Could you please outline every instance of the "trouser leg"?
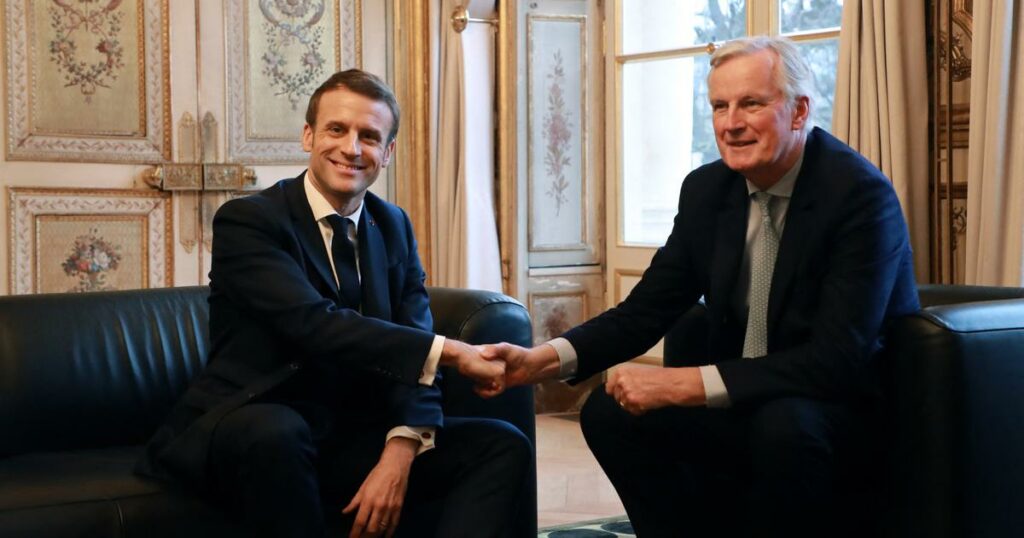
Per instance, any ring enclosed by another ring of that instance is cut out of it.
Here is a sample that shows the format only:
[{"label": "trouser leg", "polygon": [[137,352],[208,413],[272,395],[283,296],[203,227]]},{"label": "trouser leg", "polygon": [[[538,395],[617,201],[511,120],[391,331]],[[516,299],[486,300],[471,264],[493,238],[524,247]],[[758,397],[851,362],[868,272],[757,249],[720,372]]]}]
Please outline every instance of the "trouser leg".
[{"label": "trouser leg", "polygon": [[[474,537],[488,538],[509,536],[517,513],[525,476],[532,467],[533,449],[528,439],[517,429],[506,422],[488,419],[445,417],[445,428],[438,431],[434,449],[417,456],[411,468],[408,489],[396,533],[400,537],[415,537],[434,536],[447,538]],[[383,447],[386,431],[350,433],[341,444],[332,448],[329,456],[325,454],[323,474],[329,493],[328,511],[338,511],[349,502],[378,460]],[[353,518],[347,518],[345,525],[350,526]]]},{"label": "trouser leg", "polygon": [[749,531],[759,536],[793,537],[835,535],[849,523],[838,519],[836,487],[836,453],[855,427],[856,416],[847,406],[802,398],[785,398],[767,402],[751,412],[748,418],[747,439],[750,466],[750,486],[747,492]]},{"label": "trouser leg", "polygon": [[728,479],[730,468],[737,460],[741,437],[740,425],[730,412],[701,408],[666,408],[637,417],[625,412],[600,386],[592,392],[581,413],[581,425],[586,441],[620,496],[638,536],[674,538],[696,536],[727,536],[731,519],[723,519],[729,500],[722,498],[721,482]]},{"label": "trouser leg", "polygon": [[218,498],[239,514],[254,536],[270,537],[319,538],[324,535],[322,511],[314,462],[316,452],[306,421],[288,406],[276,404],[253,404],[243,406],[225,416],[215,430],[210,444],[209,469]]}]

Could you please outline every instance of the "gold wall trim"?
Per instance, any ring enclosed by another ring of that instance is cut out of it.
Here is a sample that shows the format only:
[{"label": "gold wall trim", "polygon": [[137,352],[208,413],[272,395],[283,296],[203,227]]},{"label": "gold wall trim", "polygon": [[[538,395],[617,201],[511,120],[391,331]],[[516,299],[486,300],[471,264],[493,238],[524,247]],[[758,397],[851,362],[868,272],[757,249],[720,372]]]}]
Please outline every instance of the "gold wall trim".
[{"label": "gold wall trim", "polygon": [[499,12],[497,48],[498,55],[496,84],[497,88],[498,124],[498,154],[497,158],[498,172],[498,197],[496,208],[499,221],[499,243],[504,293],[518,297],[518,269],[517,210],[517,139],[516,121],[517,107],[516,75],[517,55],[516,13],[517,1],[504,1],[499,3]]},{"label": "gold wall trim", "polygon": [[[408,212],[418,241],[418,250],[422,265],[427,268],[432,267],[431,184],[430,156],[431,150],[430,111],[430,89],[429,6],[427,2],[411,2],[403,0],[393,0],[394,17],[392,31],[395,52],[394,56],[393,77],[395,91],[402,113],[402,124],[396,147],[396,191],[394,201]],[[428,273],[427,284],[432,281]]]}]

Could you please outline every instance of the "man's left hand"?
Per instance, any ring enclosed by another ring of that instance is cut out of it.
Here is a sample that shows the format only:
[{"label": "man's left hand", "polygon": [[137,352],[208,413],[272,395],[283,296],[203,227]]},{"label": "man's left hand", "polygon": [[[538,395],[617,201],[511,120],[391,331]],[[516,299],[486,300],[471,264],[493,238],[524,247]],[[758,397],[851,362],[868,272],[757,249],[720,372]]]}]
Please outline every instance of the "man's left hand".
[{"label": "man's left hand", "polygon": [[641,415],[649,411],[669,406],[694,406],[706,404],[703,381],[698,368],[694,367],[673,368],[653,367],[626,364],[618,367],[610,374],[605,386],[606,392],[614,398],[624,410],[634,415]]},{"label": "man's left hand", "polygon": [[401,437],[393,437],[387,442],[378,463],[371,471],[351,501],[342,511],[346,515],[358,510],[350,534],[350,538],[378,537],[389,537],[393,536],[399,520],[407,488],[410,469],[419,447],[419,440]]}]

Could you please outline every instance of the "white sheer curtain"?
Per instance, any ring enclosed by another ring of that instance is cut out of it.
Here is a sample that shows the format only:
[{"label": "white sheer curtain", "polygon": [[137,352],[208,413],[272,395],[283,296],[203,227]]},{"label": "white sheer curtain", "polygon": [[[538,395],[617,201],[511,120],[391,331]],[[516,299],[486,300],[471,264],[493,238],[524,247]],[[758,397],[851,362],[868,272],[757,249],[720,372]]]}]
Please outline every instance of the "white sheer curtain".
[{"label": "white sheer curtain", "polygon": [[[466,0],[442,0],[440,12],[440,73],[435,180],[436,206],[435,264],[433,278],[434,285],[502,291],[502,283],[494,202],[495,153],[494,144],[494,40],[492,26],[472,22],[461,34],[453,30],[450,21],[452,11]],[[473,18],[496,18],[495,0],[474,0],[468,3]]]},{"label": "white sheer curtain", "polygon": [[928,100],[925,19],[925,8],[919,1],[844,0],[839,55],[832,133],[861,153],[890,178],[900,200],[910,231],[916,274],[919,281],[927,281],[929,265],[928,144]]},{"label": "white sheer curtain", "polygon": [[974,31],[972,47],[971,109],[968,166],[968,193],[966,241],[967,254],[966,283],[973,284],[1019,286],[1024,285],[1024,179],[1024,79],[1024,39],[1024,8],[1019,0],[991,0],[974,3]]}]

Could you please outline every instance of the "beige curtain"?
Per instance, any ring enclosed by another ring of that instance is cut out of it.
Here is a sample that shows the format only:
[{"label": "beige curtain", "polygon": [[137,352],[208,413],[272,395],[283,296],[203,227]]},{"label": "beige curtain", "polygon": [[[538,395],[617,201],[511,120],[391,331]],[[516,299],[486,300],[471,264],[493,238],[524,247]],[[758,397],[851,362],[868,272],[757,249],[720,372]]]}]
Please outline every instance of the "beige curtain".
[{"label": "beige curtain", "polygon": [[927,281],[929,265],[928,130],[928,100],[925,19],[924,3],[911,1],[865,0],[844,0],[832,132],[875,164],[892,182],[901,203],[910,231],[916,274],[919,281]]},{"label": "beige curtain", "polygon": [[971,284],[1024,286],[1024,273],[1022,261],[1024,238],[1024,80],[1024,38],[1024,8],[1019,0],[992,0],[974,3],[974,29],[972,50],[971,110],[968,165],[968,195],[966,241],[967,254],[966,283]]},{"label": "beige curtain", "polygon": [[[439,108],[437,118],[436,196],[435,257],[433,280],[434,285],[502,291],[502,284],[494,203],[494,98],[494,30],[487,24],[472,23],[460,34],[451,29],[450,16],[457,5],[463,4],[466,0],[442,0],[440,14]],[[468,5],[473,18],[496,18],[494,0],[473,0]]]}]

